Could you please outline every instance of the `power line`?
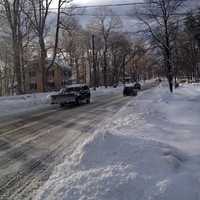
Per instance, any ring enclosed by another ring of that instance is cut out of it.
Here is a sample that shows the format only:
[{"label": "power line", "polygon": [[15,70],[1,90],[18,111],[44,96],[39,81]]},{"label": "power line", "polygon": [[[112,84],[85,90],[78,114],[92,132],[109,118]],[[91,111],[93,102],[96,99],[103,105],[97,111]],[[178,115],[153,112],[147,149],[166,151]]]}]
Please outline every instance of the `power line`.
[{"label": "power line", "polygon": [[[69,14],[64,12],[62,12],[62,14],[67,15],[69,17],[75,16],[80,17],[100,17],[101,15],[89,13],[73,13]],[[125,14],[109,14],[105,16],[110,17],[118,17],[126,19],[129,19],[134,21],[138,21],[139,20],[135,15],[135,17],[130,14],[131,15]],[[188,13],[175,13],[170,16],[174,17],[178,17],[180,18],[176,20],[180,21],[183,21],[187,19],[187,17]],[[154,17],[162,18],[162,16],[156,16]],[[148,14],[142,14],[147,17],[148,15]],[[149,15],[150,16],[150,13]]]},{"label": "power line", "polygon": [[[109,4],[102,4],[86,5],[82,6],[74,5],[72,4],[68,6],[70,7],[60,8],[63,9],[75,9],[88,8],[92,8],[107,7],[117,7],[132,6],[148,5],[151,5],[147,2],[128,2],[130,3],[125,3]],[[48,9],[52,10],[56,10],[58,9],[54,7],[54,8],[52,7]],[[156,2],[151,2],[152,4],[156,4]]]},{"label": "power line", "polygon": [[[78,6],[71,4],[70,6],[66,7],[62,7],[61,10],[65,10],[80,9],[93,8],[108,7],[115,7],[130,6],[144,5],[148,3],[138,2],[131,2],[133,3],[128,3],[112,4],[100,4],[92,5]],[[56,11],[59,9],[55,7],[51,7],[47,9],[50,11]],[[5,9],[1,10],[0,11],[5,11],[3,10]],[[45,10],[45,9],[46,8],[42,9]]]},{"label": "power line", "polygon": [[[62,14],[66,14],[70,16],[88,16],[95,17],[100,15],[88,13],[68,13],[63,11],[72,10],[81,9],[92,8],[109,7],[119,7],[130,6],[134,6],[149,5],[149,3],[141,2],[129,2],[131,3],[127,3],[109,4],[101,4],[91,5],[77,6],[72,4],[68,7],[65,7],[61,8],[62,12]],[[111,16],[127,17],[131,17],[131,15],[123,14],[114,14],[110,15],[106,15],[113,17]],[[188,14],[186,13],[175,13],[174,16],[185,16]],[[49,7],[49,12],[54,12],[59,8],[52,7],[50,9]],[[143,14],[146,15],[148,14]],[[30,9],[29,10],[30,12]]]},{"label": "power line", "polygon": [[[70,7],[61,8],[63,14],[65,13],[64,10],[81,9],[93,8],[110,7],[119,7],[130,6],[134,6],[149,5],[149,3],[141,2],[131,2],[133,3],[129,2],[131,3],[127,3],[111,4],[103,4],[91,5],[79,6],[75,6],[71,5]],[[93,17],[97,16],[96,14],[78,13],[73,13],[69,14],[69,16],[71,15],[82,16],[89,16]],[[189,13],[174,13],[176,14],[172,14],[175,16],[185,16]],[[111,16],[128,17],[130,17],[130,15],[123,14],[117,15],[118,14],[114,15],[108,15]],[[57,8],[49,8],[49,10],[53,12],[53,10],[57,10]],[[68,14],[67,12],[66,14]]]},{"label": "power line", "polygon": [[[148,3],[140,2],[131,2],[133,3],[128,3],[112,4],[101,4],[93,5],[79,6],[75,6],[71,5],[70,7],[62,8],[63,9],[73,9],[71,8],[75,9],[88,8],[92,8],[107,7],[114,7],[129,6],[134,6],[141,5],[145,5]],[[57,8],[48,8],[51,10],[57,10]]]},{"label": "power line", "polygon": [[[61,13],[64,14],[65,14],[69,16],[89,16],[93,17],[104,16],[102,15],[95,14],[89,13],[69,13],[71,14],[63,12]],[[130,15],[126,14],[109,14],[105,16],[112,17],[116,17],[114,16],[119,17],[128,17],[132,18],[132,17],[131,13]],[[175,13],[173,14],[171,15],[173,16],[185,16],[189,13]],[[152,16],[154,15],[148,14],[142,14],[140,15],[149,16],[147,15],[151,16],[150,15]],[[153,16],[161,17],[162,17],[162,15],[158,16],[160,15],[155,15]]]}]

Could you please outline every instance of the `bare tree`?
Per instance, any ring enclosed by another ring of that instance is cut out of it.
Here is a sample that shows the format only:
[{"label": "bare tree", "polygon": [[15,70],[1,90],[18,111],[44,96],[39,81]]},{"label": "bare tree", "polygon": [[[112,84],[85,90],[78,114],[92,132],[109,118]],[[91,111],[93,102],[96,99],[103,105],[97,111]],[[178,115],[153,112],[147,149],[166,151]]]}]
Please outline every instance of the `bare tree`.
[{"label": "bare tree", "polygon": [[12,45],[13,55],[13,60],[14,70],[16,77],[16,83],[17,81],[16,90],[17,94],[21,94],[23,92],[22,89],[21,69],[21,49],[20,51],[21,45],[21,2],[22,4],[21,0],[16,0],[12,1],[6,0],[1,0],[0,3],[0,4],[3,9],[5,16],[10,28],[11,34]]},{"label": "bare tree", "polygon": [[57,9],[57,16],[56,25],[55,38],[54,42],[53,53],[51,62],[47,68],[47,74],[49,70],[53,65],[55,61],[57,53],[58,48],[59,36],[60,29],[61,25],[61,16],[62,12],[61,11],[62,7],[64,4],[68,4],[72,2],[74,0],[58,0]]},{"label": "bare tree", "polygon": [[188,32],[190,32],[190,33],[197,42],[200,49],[200,8],[199,8],[194,12],[192,12],[188,13],[188,14],[185,21],[185,25]]},{"label": "bare tree", "polygon": [[104,45],[103,54],[103,72],[104,82],[104,86],[107,87],[108,83],[107,77],[108,73],[108,57],[107,59],[108,50],[109,46],[108,48],[109,39],[111,35],[112,31],[119,29],[122,27],[122,23],[119,17],[114,15],[113,11],[105,7],[101,7],[96,10],[97,15],[90,25],[90,30],[96,34],[98,34],[102,37]]},{"label": "bare tree", "polygon": [[0,44],[0,94],[3,95],[9,95],[13,93],[13,91],[12,91],[15,79],[14,74],[15,74],[13,68],[13,61],[12,63],[13,57],[12,46],[12,42],[10,42],[10,38],[8,37],[1,39]]},{"label": "bare tree", "polygon": [[49,14],[49,9],[51,4],[53,0],[28,0],[27,2],[27,6],[25,7],[23,11],[29,20],[32,25],[33,29],[36,34],[38,38],[38,42],[40,47],[39,62],[40,69],[39,67],[39,69],[41,77],[40,77],[42,81],[42,84],[39,89],[41,91],[45,91],[45,69],[47,53],[46,49],[45,38],[46,34],[45,36],[47,18]]},{"label": "bare tree", "polygon": [[112,57],[112,65],[113,67],[111,76],[112,78],[112,84],[117,84],[119,81],[121,76],[122,78],[122,80],[125,84],[126,68],[127,64],[130,62],[132,55],[131,43],[128,37],[125,35],[121,33],[116,32],[111,35],[110,42],[109,41],[111,55]]},{"label": "bare tree", "polygon": [[193,33],[189,33],[191,32],[186,29],[179,32],[177,36],[176,47],[175,49],[175,53],[174,53],[176,56],[174,60],[176,63],[175,73],[176,77],[187,77],[189,81],[190,80],[193,79],[198,80],[200,77],[200,73],[199,64],[198,64],[200,60],[199,54],[198,41],[193,37]]},{"label": "bare tree", "polygon": [[66,59],[70,66],[72,66],[73,71],[75,71],[76,75],[75,75],[77,83],[80,81],[80,65],[81,59],[83,55],[84,49],[84,36],[83,31],[78,21],[73,17],[67,17],[67,19],[63,20],[62,23],[62,41],[61,48],[65,50],[63,51],[67,54]]},{"label": "bare tree", "polygon": [[172,55],[173,45],[175,38],[175,37],[177,30],[177,20],[176,13],[183,3],[185,1],[181,0],[146,0],[145,3],[146,3],[146,7],[140,12],[135,12],[137,13],[137,17],[147,26],[148,30],[151,35],[153,39],[157,44],[157,48],[158,47],[161,49],[164,60],[164,64],[166,72],[166,74],[169,84],[170,91],[173,92],[173,66]]},{"label": "bare tree", "polygon": [[55,23],[56,28],[55,31],[54,44],[52,48],[53,49],[52,58],[50,63],[49,66],[46,66],[47,51],[46,46],[45,40],[47,27],[47,20],[50,13],[50,7],[53,1],[54,0],[28,0],[27,8],[23,11],[29,19],[37,36],[38,36],[38,40],[40,48],[40,57],[39,61],[41,73],[42,84],[40,89],[41,91],[45,91],[46,79],[48,72],[53,65],[55,61],[57,53],[58,47],[59,38],[59,34],[61,19],[61,10],[64,4],[68,4],[73,0],[58,0],[57,8],[57,12],[53,14],[56,16],[56,25]]}]

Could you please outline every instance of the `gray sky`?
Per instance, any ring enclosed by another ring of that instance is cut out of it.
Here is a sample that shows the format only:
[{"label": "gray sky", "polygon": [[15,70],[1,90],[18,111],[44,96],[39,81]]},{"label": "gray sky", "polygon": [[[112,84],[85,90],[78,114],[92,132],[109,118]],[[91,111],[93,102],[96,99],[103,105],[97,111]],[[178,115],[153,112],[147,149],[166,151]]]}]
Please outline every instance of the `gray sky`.
[{"label": "gray sky", "polygon": [[[97,5],[102,4],[110,4],[121,3],[136,2],[141,2],[144,0],[73,0],[73,3],[81,5],[92,5],[99,4]],[[200,6],[200,0],[188,0],[188,4],[187,2],[188,7],[195,7],[196,5]],[[53,8],[57,7],[57,4],[58,0],[54,0],[53,5],[52,3],[52,7],[55,7]]]},{"label": "gray sky", "polygon": [[[110,4],[121,3],[136,2],[140,2],[144,0],[74,0],[73,3],[81,5],[92,5],[99,4],[97,5],[102,4]],[[59,0],[54,0],[53,5],[52,3],[52,7],[56,7],[57,5],[57,1]]]},{"label": "gray sky", "polygon": [[[138,2],[142,2],[145,0],[73,0],[73,3],[80,5],[99,5],[106,4],[129,3]],[[193,8],[196,8],[198,4],[200,7],[200,0],[188,0],[186,7],[185,5],[185,10]],[[133,7],[129,6],[125,6],[123,7],[115,7],[114,10],[115,13],[120,14],[128,13],[131,8]],[[81,19],[81,23],[86,24],[89,22],[90,18],[91,17],[85,16],[81,16],[80,21]],[[133,20],[127,17],[120,17],[127,22],[124,24],[128,24],[127,28],[128,27],[132,27],[131,23]],[[53,3],[52,7],[57,7],[58,0],[54,0]],[[89,9],[89,12],[94,12],[94,9]],[[133,22],[134,24],[136,23],[134,22]]]},{"label": "gray sky", "polygon": [[74,0],[74,3],[85,4],[91,4],[89,5],[93,4],[91,5],[96,4],[108,3],[106,4],[110,3],[108,4],[112,3],[112,0]]}]

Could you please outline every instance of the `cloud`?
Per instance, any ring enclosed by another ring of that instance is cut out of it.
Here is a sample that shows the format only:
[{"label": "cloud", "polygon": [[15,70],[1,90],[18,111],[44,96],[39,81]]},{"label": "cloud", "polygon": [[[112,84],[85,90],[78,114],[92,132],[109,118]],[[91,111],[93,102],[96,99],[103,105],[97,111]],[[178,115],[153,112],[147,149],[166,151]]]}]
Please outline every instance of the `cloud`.
[{"label": "cloud", "polygon": [[[127,31],[131,31],[132,29],[136,29],[136,23],[135,19],[131,18],[125,15],[129,15],[131,11],[133,8],[133,6],[122,6],[118,7],[118,6],[112,8],[116,15],[122,15],[121,18],[124,23],[124,27],[126,30]],[[79,5],[94,5],[113,4],[118,4],[129,3],[138,2],[142,2],[145,0],[74,0],[73,2],[78,4]],[[78,17],[80,21],[83,26],[87,25],[91,20],[94,17],[87,16],[95,13],[95,9],[97,8],[89,8],[85,10],[86,14],[86,16],[82,16]],[[188,0],[185,5],[185,6],[184,10],[186,11],[197,7],[198,4],[200,7],[200,0]]]}]

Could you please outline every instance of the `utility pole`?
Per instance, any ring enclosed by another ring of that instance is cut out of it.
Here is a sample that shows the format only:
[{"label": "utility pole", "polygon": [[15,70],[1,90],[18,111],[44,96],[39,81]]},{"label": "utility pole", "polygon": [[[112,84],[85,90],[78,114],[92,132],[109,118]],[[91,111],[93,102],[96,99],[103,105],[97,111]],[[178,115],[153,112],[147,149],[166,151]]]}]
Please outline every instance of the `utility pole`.
[{"label": "utility pole", "polygon": [[92,35],[92,50],[93,64],[93,76],[94,82],[93,80],[94,86],[94,90],[96,90],[97,82],[97,78],[96,67],[95,52],[95,37],[96,36]]}]

